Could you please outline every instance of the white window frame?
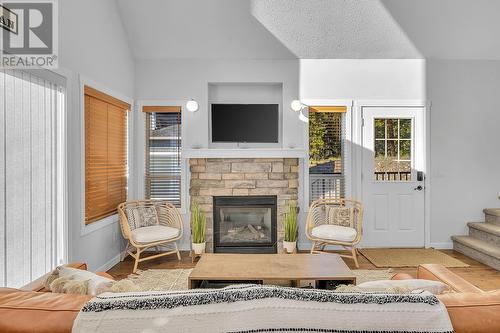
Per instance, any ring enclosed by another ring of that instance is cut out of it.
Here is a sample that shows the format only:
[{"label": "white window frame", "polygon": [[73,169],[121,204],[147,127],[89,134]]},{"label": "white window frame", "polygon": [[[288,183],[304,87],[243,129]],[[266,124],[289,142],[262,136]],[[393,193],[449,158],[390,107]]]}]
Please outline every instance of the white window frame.
[{"label": "white window frame", "polygon": [[145,129],[145,117],[142,111],[144,106],[172,106],[181,107],[181,177],[180,192],[181,206],[178,207],[180,214],[186,214],[187,212],[188,195],[189,191],[187,188],[188,168],[188,163],[183,153],[184,149],[186,130],[186,125],[185,116],[186,118],[185,100],[175,100],[165,99],[163,100],[138,100],[134,118],[136,123],[134,135],[135,135],[135,144],[134,142],[136,160],[137,164],[135,168],[136,172],[135,180],[137,185],[135,194],[137,199],[143,199],[146,197],[145,188],[145,176],[146,172],[145,167],[145,158],[146,154],[145,147],[145,140],[146,136]]},{"label": "white window frame", "polygon": [[[302,99],[301,102],[307,106],[338,106],[346,108],[345,119],[345,126],[343,154],[343,173],[345,181],[345,197],[352,197],[353,190],[352,187],[352,171],[353,167],[352,152],[352,112],[353,100],[333,99]],[[306,158],[302,166],[302,171],[303,177],[302,181],[303,187],[304,212],[308,212],[310,203],[309,182],[309,126],[307,126],[307,130],[305,131],[304,140],[306,148]],[[306,117],[309,117],[309,111],[305,107],[305,113]]]}]

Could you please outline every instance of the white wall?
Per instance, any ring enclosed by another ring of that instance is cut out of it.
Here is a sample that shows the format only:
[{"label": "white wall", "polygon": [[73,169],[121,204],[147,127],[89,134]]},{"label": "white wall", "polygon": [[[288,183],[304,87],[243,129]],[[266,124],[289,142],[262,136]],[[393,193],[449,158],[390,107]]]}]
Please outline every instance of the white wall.
[{"label": "white wall", "polygon": [[[217,98],[217,92],[226,95],[242,94],[241,86],[215,91],[209,88],[209,83],[282,83],[282,98],[281,102],[283,106],[282,139],[283,147],[295,146],[304,148],[306,143],[303,135],[306,125],[298,119],[297,114],[289,109],[291,101],[298,98],[298,60],[220,60],[198,59],[170,59],[168,60],[137,60],[135,70],[136,75],[135,98],[139,101],[164,100],[180,102],[192,98],[198,101],[200,106],[199,110],[195,113],[183,112],[183,136],[182,141],[183,151],[190,149],[195,145],[199,145],[205,149],[209,147],[209,120],[208,103],[210,98]],[[135,145],[137,167],[138,171],[135,176],[135,180],[140,195],[142,186],[143,168],[139,165],[144,163],[143,141],[139,139]],[[189,227],[187,210],[182,208],[185,227],[185,236],[181,241],[181,249],[189,249]],[[140,136],[144,128],[140,110],[136,110],[136,133]],[[247,153],[258,158],[258,152],[248,148]],[[185,184],[189,184],[189,173],[185,167]],[[242,99],[252,98],[252,92],[243,95]],[[257,88],[249,86],[250,90]],[[277,96],[272,91],[273,98]]]},{"label": "white wall", "polygon": [[[307,127],[289,107],[291,101],[296,98],[307,99],[351,99],[355,100],[366,99],[425,99],[425,61],[420,59],[411,60],[256,60],[184,60],[172,59],[168,60],[136,60],[136,88],[135,99],[140,100],[184,100],[193,98],[200,102],[200,110],[195,113],[183,113],[183,149],[188,149],[194,145],[200,145],[204,148],[209,147],[208,105],[209,95],[208,82],[236,82],[240,83],[251,82],[270,82],[283,84],[283,147],[287,149],[291,144],[308,150]],[[143,127],[139,116],[136,122],[136,133]],[[137,156],[142,156],[142,144],[136,144]],[[302,232],[300,242],[303,247],[309,246]],[[189,239],[187,234],[183,241],[183,248],[189,248]],[[187,233],[189,229],[186,213],[184,216]],[[144,163],[143,158],[137,157],[137,163]],[[301,213],[301,224],[304,224],[305,216]],[[140,171],[135,177],[143,177]],[[301,188],[300,203],[304,188]],[[256,155],[255,151],[249,154]]]},{"label": "white wall", "polygon": [[60,66],[81,74],[128,96],[133,97],[134,87],[133,77],[134,71],[133,59],[116,5],[114,0],[65,0],[59,2],[59,62]]},{"label": "white wall", "polygon": [[[300,99],[305,100],[350,100],[354,101],[369,100],[425,100],[425,60],[421,59],[301,59],[300,64]],[[356,161],[352,161],[350,177],[345,180],[352,183],[346,185],[353,190],[357,189],[355,181],[358,177],[354,172]],[[346,150],[346,158],[356,158],[359,147],[353,144],[350,150]],[[361,126],[354,109],[351,115],[352,128]],[[304,233],[300,233],[299,240],[303,247],[309,247],[309,242]],[[300,215],[301,224],[305,225],[306,213],[304,209]],[[304,179],[308,176],[307,168],[304,168]],[[360,194],[353,192],[351,196],[356,197]],[[354,138],[346,138],[349,143]],[[301,190],[306,191],[303,187]]]},{"label": "white wall", "polygon": [[[84,194],[82,161],[84,157],[82,142],[83,111],[80,106],[80,89],[79,75],[99,84],[99,88],[105,88],[123,96],[133,97],[134,87],[133,75],[134,71],[133,60],[114,0],[65,0],[59,2],[59,18],[60,58],[59,63],[68,79],[68,109],[67,120],[68,144],[67,148],[68,156],[68,185],[69,261],[80,261],[87,262],[91,270],[106,269],[115,262],[123,246],[118,224],[114,223],[90,232],[89,227],[82,229],[84,208],[82,199]],[[91,227],[100,227],[99,222]]]},{"label": "white wall", "polygon": [[305,59],[300,61],[300,99],[321,99],[384,100],[425,99],[425,60],[421,59]]},{"label": "white wall", "polygon": [[432,101],[431,119],[431,243],[449,245],[451,235],[466,234],[466,222],[484,220],[482,209],[488,207],[498,207],[500,203],[498,197],[500,190],[500,154],[498,146],[500,139],[500,116],[498,98],[500,94],[500,61],[448,60],[427,60],[427,82],[428,98]]},{"label": "white wall", "polygon": [[[186,124],[186,132],[183,138],[183,149],[189,149],[195,144],[207,149],[209,141],[208,109],[208,83],[227,83],[231,82],[242,83],[283,83],[283,105],[290,105],[291,101],[298,98],[298,61],[294,60],[178,60],[171,60],[141,60],[136,62],[136,92],[135,96],[137,100],[162,99],[186,100],[192,98],[200,102],[200,110],[195,113],[187,113],[183,119]],[[283,113],[283,147],[293,145],[300,147],[304,145],[303,137],[296,135],[298,131],[303,131],[304,125],[292,111],[285,109]]]}]

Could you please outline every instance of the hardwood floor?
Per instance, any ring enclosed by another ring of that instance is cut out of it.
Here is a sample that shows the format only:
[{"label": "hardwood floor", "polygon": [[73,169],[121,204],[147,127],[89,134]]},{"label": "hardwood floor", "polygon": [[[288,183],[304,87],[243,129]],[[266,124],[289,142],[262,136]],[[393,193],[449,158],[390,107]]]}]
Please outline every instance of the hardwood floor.
[{"label": "hardwood floor", "polygon": [[[470,267],[464,268],[451,268],[449,269],[481,289],[488,290],[500,289],[500,272],[492,268],[452,250],[442,250],[443,252],[464,262],[470,265]],[[189,256],[189,252],[181,251],[182,260],[178,261],[175,255],[163,257],[139,264],[139,269],[162,269],[185,268],[190,268],[194,267]],[[115,279],[122,279],[131,274],[133,267],[133,260],[129,255],[124,261],[117,264],[108,271]],[[362,256],[358,257],[360,269],[378,269]],[[416,275],[416,268],[393,268],[394,272],[398,273],[402,272],[411,274],[412,276]],[[347,264],[351,269],[355,269],[353,261],[348,259],[344,259]]]}]

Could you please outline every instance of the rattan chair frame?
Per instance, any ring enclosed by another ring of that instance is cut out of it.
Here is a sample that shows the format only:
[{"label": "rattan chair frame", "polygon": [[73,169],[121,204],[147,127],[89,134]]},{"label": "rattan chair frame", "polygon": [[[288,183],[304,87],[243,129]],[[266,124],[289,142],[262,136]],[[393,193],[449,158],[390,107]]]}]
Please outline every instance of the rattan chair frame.
[{"label": "rattan chair frame", "polygon": [[[172,204],[166,201],[160,200],[137,200],[135,201],[128,201],[123,203],[118,206],[118,211],[121,229],[123,237],[128,241],[126,252],[135,259],[133,270],[133,274],[137,271],[138,265],[141,262],[154,259],[171,254],[176,254],[179,261],[182,259],[178,248],[177,241],[183,237],[183,223],[182,218],[177,208]],[[131,236],[132,231],[129,224],[126,212],[127,209],[139,208],[140,207],[161,207],[165,208],[164,212],[160,215],[157,208],[157,214],[156,225],[163,225],[179,229],[179,233],[178,237],[147,243],[138,243],[133,240]],[[173,243],[175,249],[141,258],[141,254],[153,247],[156,247],[159,252],[160,246]]]},{"label": "rattan chair frame", "polygon": [[[338,198],[325,198],[323,199],[319,199],[311,203],[307,217],[306,226],[306,234],[308,239],[312,241],[311,253],[321,253],[325,252],[325,246],[330,245],[341,246],[350,251],[351,255],[341,254],[341,256],[353,259],[356,267],[359,268],[357,257],[358,252],[356,246],[361,241],[362,235],[363,207],[361,202],[352,199]],[[327,223],[326,214],[326,206],[343,207],[350,207],[354,208],[354,219],[353,217],[354,227],[357,232],[356,238],[349,242],[329,239],[319,238],[312,235],[312,229],[317,226]]]}]

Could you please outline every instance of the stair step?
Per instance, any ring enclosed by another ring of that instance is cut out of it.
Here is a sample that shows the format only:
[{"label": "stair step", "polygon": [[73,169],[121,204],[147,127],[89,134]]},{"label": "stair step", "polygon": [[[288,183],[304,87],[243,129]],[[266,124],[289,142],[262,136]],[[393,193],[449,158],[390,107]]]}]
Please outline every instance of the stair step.
[{"label": "stair step", "polygon": [[500,247],[486,241],[469,236],[451,236],[454,244],[454,250],[461,253],[498,270],[500,270]]},{"label": "stair step", "polygon": [[469,235],[475,238],[483,240],[490,243],[494,244],[500,248],[500,225],[491,223],[477,222],[468,222],[469,231]]},{"label": "stair step", "polygon": [[500,208],[487,208],[483,210],[483,211],[485,215],[486,222],[490,223],[499,224],[500,226]]}]

